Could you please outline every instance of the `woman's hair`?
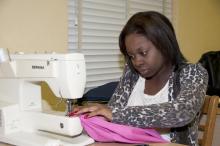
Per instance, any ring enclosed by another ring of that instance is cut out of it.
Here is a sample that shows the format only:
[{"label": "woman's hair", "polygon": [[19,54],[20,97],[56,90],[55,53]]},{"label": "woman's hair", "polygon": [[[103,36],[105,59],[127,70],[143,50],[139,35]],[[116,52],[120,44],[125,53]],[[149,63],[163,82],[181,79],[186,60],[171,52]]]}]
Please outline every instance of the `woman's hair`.
[{"label": "woman's hair", "polygon": [[126,48],[125,41],[126,36],[133,33],[140,34],[144,36],[153,43],[154,46],[160,51],[164,58],[166,62],[166,63],[170,63],[175,66],[176,69],[178,69],[180,65],[186,62],[186,60],[180,50],[176,37],[174,29],[171,23],[168,18],[167,18],[163,15],[157,12],[151,11],[147,11],[145,12],[139,12],[133,15],[128,21],[121,32],[119,38],[119,43],[120,51],[121,51],[130,67],[133,68],[131,61],[128,56]]}]

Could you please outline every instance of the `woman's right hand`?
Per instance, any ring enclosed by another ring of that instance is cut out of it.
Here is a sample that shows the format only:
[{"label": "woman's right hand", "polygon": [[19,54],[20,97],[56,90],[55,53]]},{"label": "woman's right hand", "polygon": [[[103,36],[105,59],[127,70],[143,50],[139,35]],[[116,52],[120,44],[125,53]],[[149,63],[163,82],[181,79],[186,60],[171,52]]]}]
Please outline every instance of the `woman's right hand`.
[{"label": "woman's right hand", "polygon": [[105,117],[108,121],[112,121],[112,112],[110,108],[106,105],[102,104],[87,104],[89,105],[82,106],[78,106],[73,109],[72,116],[78,116],[82,114],[85,114],[85,118],[89,118],[95,116],[101,116]]}]

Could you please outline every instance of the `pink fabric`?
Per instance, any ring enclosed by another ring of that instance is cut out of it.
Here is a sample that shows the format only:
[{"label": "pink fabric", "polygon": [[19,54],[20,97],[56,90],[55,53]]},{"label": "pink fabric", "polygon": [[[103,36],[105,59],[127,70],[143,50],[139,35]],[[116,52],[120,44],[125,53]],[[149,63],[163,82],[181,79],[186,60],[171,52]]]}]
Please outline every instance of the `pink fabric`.
[{"label": "pink fabric", "polygon": [[95,140],[97,141],[104,142],[114,142],[133,143],[159,143],[168,142],[164,140],[156,130],[152,129],[143,129],[129,126],[112,123],[107,121],[102,117],[97,116],[95,117],[88,118],[84,118],[84,115],[80,115],[81,123],[84,129],[88,134],[91,137]]}]

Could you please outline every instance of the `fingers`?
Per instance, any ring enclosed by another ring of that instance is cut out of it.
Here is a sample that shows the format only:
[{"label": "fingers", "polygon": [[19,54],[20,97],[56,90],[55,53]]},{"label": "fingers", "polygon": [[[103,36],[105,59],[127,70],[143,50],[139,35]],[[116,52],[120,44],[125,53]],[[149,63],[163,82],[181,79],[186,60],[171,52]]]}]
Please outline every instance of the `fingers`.
[{"label": "fingers", "polygon": [[103,106],[99,108],[98,109],[91,112],[87,114],[85,118],[89,118],[95,116],[101,116],[105,117],[108,121],[112,121],[112,113],[110,109],[106,106]]},{"label": "fingers", "polygon": [[79,111],[81,106],[77,106],[73,108],[73,112],[78,112]]},{"label": "fingers", "polygon": [[82,114],[92,112],[98,109],[99,106],[97,106],[93,104],[93,105],[82,106],[78,106],[74,107],[73,111],[68,115],[70,116],[78,116]]},{"label": "fingers", "polygon": [[88,113],[86,117],[90,118],[91,117],[98,115],[100,115],[99,110],[94,110],[96,111],[93,111],[89,113]]},{"label": "fingers", "polygon": [[88,118],[99,115],[100,116],[102,116],[106,118],[106,119],[111,121],[112,119],[112,113],[110,109],[105,105],[99,104],[89,104],[91,105],[83,106],[76,107],[73,109],[73,113],[72,111],[71,116],[78,116],[82,114],[86,114],[84,118]]},{"label": "fingers", "polygon": [[81,114],[90,112],[90,113],[95,111],[98,110],[99,107],[95,106],[88,106],[81,108],[77,113],[77,114]]}]

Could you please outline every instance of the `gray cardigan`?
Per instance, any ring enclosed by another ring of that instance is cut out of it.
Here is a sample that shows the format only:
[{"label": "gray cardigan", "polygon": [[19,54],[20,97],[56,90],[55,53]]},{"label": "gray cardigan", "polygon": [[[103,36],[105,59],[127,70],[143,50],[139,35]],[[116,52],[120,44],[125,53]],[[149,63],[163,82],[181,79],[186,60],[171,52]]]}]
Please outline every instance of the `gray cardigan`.
[{"label": "gray cardigan", "polygon": [[129,125],[137,127],[146,128],[150,127],[153,128],[171,128],[171,134],[172,142],[177,143],[186,144],[192,146],[198,146],[198,125],[200,113],[201,108],[203,104],[207,86],[208,82],[208,75],[206,70],[199,64],[186,64],[178,71],[173,71],[169,79],[169,92],[168,99],[169,97],[169,102],[159,104],[155,104],[144,106],[126,106],[130,95],[139,77],[139,75],[131,70],[128,65],[125,65],[124,72],[117,87],[108,104],[108,105],[112,110],[113,118],[112,122],[116,123],[121,124]]}]

